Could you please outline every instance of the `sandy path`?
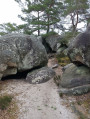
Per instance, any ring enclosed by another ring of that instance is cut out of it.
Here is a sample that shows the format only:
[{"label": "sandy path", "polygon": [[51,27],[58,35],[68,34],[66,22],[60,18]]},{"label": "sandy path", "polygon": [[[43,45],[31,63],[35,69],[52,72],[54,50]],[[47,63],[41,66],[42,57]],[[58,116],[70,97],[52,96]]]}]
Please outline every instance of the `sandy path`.
[{"label": "sandy path", "polygon": [[[15,98],[17,102],[20,112],[18,118],[19,119],[79,119],[76,116],[68,106],[67,108],[64,104],[63,106],[64,100],[65,99],[60,98],[58,93],[57,90],[58,90],[56,85],[53,80],[54,79],[52,79],[45,83],[39,84],[37,84],[33,85],[28,83],[23,80],[9,80],[2,83],[4,83],[2,92],[0,93],[6,93],[14,95]],[[50,59],[48,65],[50,67],[56,63],[58,62],[54,60],[56,59]],[[56,69],[55,70],[57,74],[58,75],[62,74],[61,67],[59,67]]]},{"label": "sandy path", "polygon": [[[17,119],[77,119],[77,118],[71,110],[61,103],[64,101],[60,98],[57,92],[57,87],[53,80],[51,78],[51,80],[47,82],[42,84],[38,84],[34,85],[30,84],[27,83],[22,80],[13,80],[7,81],[9,82],[5,84],[5,91],[4,89],[2,93],[4,93],[13,94],[15,97],[18,103],[18,106],[20,110],[19,118]],[[7,88],[6,86],[7,84]]]}]

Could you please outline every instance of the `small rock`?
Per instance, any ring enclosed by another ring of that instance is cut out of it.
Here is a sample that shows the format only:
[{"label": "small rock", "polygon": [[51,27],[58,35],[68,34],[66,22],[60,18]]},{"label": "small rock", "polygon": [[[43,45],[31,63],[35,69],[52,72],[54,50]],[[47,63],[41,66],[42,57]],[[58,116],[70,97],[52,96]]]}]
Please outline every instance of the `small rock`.
[{"label": "small rock", "polygon": [[56,68],[60,65],[56,64],[52,66],[52,69]]}]

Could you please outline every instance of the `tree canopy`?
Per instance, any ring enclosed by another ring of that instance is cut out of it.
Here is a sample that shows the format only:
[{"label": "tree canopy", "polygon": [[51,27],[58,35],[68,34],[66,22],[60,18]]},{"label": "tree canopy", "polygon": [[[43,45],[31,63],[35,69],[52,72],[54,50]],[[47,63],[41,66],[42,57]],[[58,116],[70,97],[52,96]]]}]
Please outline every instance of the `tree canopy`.
[{"label": "tree canopy", "polygon": [[13,23],[14,24],[8,23],[3,23],[5,24],[0,24],[0,35],[3,35],[9,33],[18,31],[17,30],[17,25]]},{"label": "tree canopy", "polygon": [[76,31],[77,29],[77,27],[78,23],[79,23],[86,20],[85,18],[85,14],[89,11],[86,10],[90,8],[89,7],[88,0],[65,0],[64,3],[66,9],[64,10],[64,14],[65,16],[69,15],[71,20],[72,28],[73,31]]},{"label": "tree canopy", "polygon": [[61,9],[63,8],[63,4],[62,3],[55,0],[36,0],[32,1],[26,0],[26,3],[24,7],[24,4],[21,2],[23,1],[15,0],[20,6],[21,4],[23,14],[25,14],[25,17],[21,16],[19,16],[22,20],[26,22],[26,26],[28,26],[29,33],[30,31],[31,33],[37,31],[38,31],[38,35],[40,35],[40,31],[42,30],[47,32],[48,33],[49,31],[54,29],[53,25],[59,22],[60,21],[60,17]]},{"label": "tree canopy", "polygon": [[[0,35],[3,35],[7,33],[16,33],[21,32],[27,34],[37,34],[38,36],[42,34],[43,33],[48,33],[52,31],[53,32],[56,30],[54,29],[62,30],[64,33],[65,29],[64,28],[67,20],[67,16],[69,16],[71,25],[70,29],[67,29],[71,32],[74,32],[78,30],[77,27],[79,23],[84,22],[88,24],[90,21],[90,0],[66,0],[62,1],[56,0],[15,0],[21,8],[22,14],[23,15],[18,15],[18,16],[23,22],[24,23],[20,25],[16,25],[16,23],[10,24],[12,23],[5,23],[0,25]],[[62,23],[63,21],[64,23],[64,24]],[[64,21],[65,19],[66,21]]]}]

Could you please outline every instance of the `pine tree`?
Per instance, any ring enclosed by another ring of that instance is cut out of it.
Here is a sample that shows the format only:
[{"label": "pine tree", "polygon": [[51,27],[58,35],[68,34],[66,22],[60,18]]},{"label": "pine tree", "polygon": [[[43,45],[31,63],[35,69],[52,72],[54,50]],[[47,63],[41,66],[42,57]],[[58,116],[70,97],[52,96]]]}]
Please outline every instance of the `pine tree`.
[{"label": "pine tree", "polygon": [[25,27],[26,29],[27,27],[27,31],[30,31],[26,33],[32,33],[36,31],[38,31],[38,35],[40,35],[40,31],[43,30],[47,32],[48,33],[52,28],[53,30],[53,25],[59,22],[60,21],[60,17],[59,16],[61,15],[59,15],[61,12],[62,3],[60,2],[55,1],[57,0],[37,0],[29,1],[31,0],[26,0],[25,3],[26,6],[24,6],[24,2],[23,4],[21,0],[20,1],[18,0],[14,0],[17,2],[21,5],[23,14],[27,15],[25,17],[19,16],[22,20],[26,22],[26,24],[24,26],[24,31],[26,31]]},{"label": "pine tree", "polygon": [[0,24],[0,35],[4,35],[10,33],[14,33],[18,32],[18,27],[14,22],[13,24],[9,23],[3,23],[5,24]]},{"label": "pine tree", "polygon": [[36,31],[38,31],[38,35],[40,35],[40,31],[41,27],[40,29],[41,19],[40,20],[41,16],[42,15],[40,15],[42,11],[42,6],[40,0],[31,0],[31,1],[29,0],[25,0],[25,3],[22,2],[22,0],[18,1],[20,0],[14,0],[21,6],[22,10],[22,11],[25,16],[24,17],[20,15],[19,16],[21,19],[22,20],[26,23],[23,25],[22,26],[22,27],[24,31],[24,33],[30,34]]},{"label": "pine tree", "polygon": [[51,28],[53,29],[54,28],[53,25],[59,22],[60,22],[60,16],[63,6],[63,4],[62,3],[55,0],[45,0],[43,1],[42,2],[42,3],[44,7],[44,11],[43,18],[45,22],[44,21],[45,25],[45,26],[47,30],[47,32],[48,34]]},{"label": "pine tree", "polygon": [[84,15],[86,14],[88,7],[89,9],[88,0],[65,0],[64,3],[64,4],[66,8],[64,11],[64,14],[65,16],[69,15],[71,19],[71,22],[73,30],[74,31],[78,30],[77,29],[78,22],[79,24],[83,19],[84,21]]},{"label": "pine tree", "polygon": [[[38,31],[38,37],[40,34],[41,25],[40,27],[41,23],[42,25],[41,17],[43,17],[39,14],[41,14],[43,10],[43,6],[41,4],[40,0],[35,0],[30,4],[28,4],[27,9],[24,9],[23,12],[26,13],[29,18],[28,21],[30,21],[31,27],[32,28],[31,32]],[[35,15],[34,16],[34,14],[35,14]]]}]

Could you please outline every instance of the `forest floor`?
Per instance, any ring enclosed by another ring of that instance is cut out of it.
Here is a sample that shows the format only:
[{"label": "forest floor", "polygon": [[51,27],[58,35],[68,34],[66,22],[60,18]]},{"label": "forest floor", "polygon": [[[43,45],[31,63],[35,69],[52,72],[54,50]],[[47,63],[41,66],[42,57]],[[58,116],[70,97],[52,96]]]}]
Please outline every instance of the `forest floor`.
[{"label": "forest floor", "polygon": [[[2,81],[2,84],[0,85],[3,85],[2,90],[1,88],[0,94],[6,94],[13,95],[14,98],[17,105],[16,113],[15,111],[16,119],[79,119],[79,118],[71,108],[71,106],[67,103],[74,100],[74,99],[72,96],[69,101],[66,96],[65,98],[59,96],[58,89],[58,88],[53,79],[51,79],[47,82],[39,84],[30,84],[24,81],[25,80],[19,80],[14,79],[10,80]],[[1,114],[0,119],[15,119],[15,115],[13,118],[8,117],[8,113],[3,113],[6,111],[2,111],[0,112]],[[48,65],[50,67],[56,63],[55,59],[50,59]],[[58,75],[62,74],[62,72],[61,67],[59,67],[55,69],[57,75],[60,74]]]}]

